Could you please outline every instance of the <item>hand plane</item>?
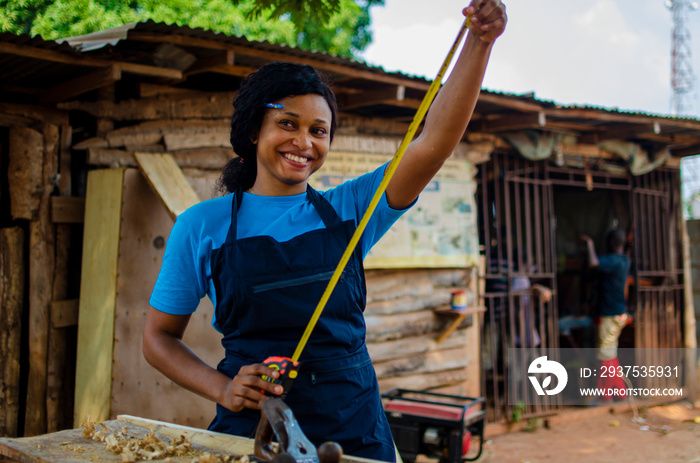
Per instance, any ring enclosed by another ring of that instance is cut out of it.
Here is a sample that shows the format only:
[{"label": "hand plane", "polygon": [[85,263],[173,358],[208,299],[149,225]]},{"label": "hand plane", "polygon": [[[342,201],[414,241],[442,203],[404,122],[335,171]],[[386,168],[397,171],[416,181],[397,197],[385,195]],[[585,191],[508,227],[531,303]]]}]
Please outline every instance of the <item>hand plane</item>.
[{"label": "hand plane", "polygon": [[[256,431],[254,446],[254,456],[258,459],[268,461],[275,461],[279,463],[290,463],[289,456],[297,463],[320,463],[316,448],[303,433],[290,408],[280,398],[268,398],[262,402],[261,418]],[[277,441],[278,445],[276,452],[272,442],[273,434]]]}]

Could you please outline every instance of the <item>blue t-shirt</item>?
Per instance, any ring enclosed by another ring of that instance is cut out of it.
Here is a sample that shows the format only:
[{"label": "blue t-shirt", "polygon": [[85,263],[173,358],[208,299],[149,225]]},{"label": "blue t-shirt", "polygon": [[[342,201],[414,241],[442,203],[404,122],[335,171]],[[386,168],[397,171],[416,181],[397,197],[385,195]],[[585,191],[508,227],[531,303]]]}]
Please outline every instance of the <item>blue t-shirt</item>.
[{"label": "blue t-shirt", "polygon": [[[221,197],[205,201],[191,207],[178,217],[168,239],[161,269],[150,299],[151,306],[160,311],[175,315],[189,315],[195,311],[201,299],[207,294],[216,307],[216,294],[211,273],[211,252],[221,247],[225,241],[230,226],[233,194]],[[325,227],[322,220],[311,203],[306,200],[306,193],[290,196],[261,196],[245,193],[237,218],[237,237],[270,236],[281,243],[301,234]],[[354,219],[356,224],[360,221],[383,178],[386,164],[374,171],[347,182],[325,192],[319,192],[332,206],[342,221]],[[365,257],[371,248],[407,209],[397,210],[390,207],[384,194],[367,225],[359,244]],[[216,327],[216,320],[211,323]]]},{"label": "blue t-shirt", "polygon": [[600,290],[598,297],[598,311],[600,316],[613,316],[622,314],[626,312],[625,288],[626,282],[630,267],[630,261],[626,254],[609,254],[599,258],[599,263],[597,268],[600,273],[600,282],[599,286]]}]

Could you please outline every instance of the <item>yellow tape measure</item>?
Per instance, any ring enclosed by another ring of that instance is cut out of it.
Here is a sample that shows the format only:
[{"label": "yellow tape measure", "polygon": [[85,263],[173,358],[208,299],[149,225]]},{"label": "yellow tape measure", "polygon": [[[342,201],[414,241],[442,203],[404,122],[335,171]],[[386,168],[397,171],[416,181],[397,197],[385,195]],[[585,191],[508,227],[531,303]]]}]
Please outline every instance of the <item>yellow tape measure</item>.
[{"label": "yellow tape measure", "polygon": [[291,359],[293,363],[298,361],[318,320],[351,256],[359,242],[360,238],[390,181],[409,144],[412,140],[440,87],[442,79],[460,43],[470,24],[468,16],[464,21],[456,38],[435,79],[431,84],[415,115],[403,140],[392,160],[386,168],[383,180],[378,187],[367,209],[350,240],[309,322]]}]

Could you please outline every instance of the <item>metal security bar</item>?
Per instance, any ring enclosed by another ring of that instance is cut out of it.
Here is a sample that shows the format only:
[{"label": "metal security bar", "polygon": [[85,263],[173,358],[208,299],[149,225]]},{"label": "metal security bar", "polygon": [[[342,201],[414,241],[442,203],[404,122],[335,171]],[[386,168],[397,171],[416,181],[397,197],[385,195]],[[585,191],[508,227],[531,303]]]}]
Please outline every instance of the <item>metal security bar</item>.
[{"label": "metal security bar", "polygon": [[[524,362],[528,352],[546,353],[558,348],[558,317],[556,311],[556,273],[552,189],[546,178],[545,164],[530,162],[518,156],[494,155],[490,161],[479,166],[477,200],[480,207],[480,238],[486,263],[484,300],[487,309],[482,330],[482,388],[487,401],[488,421],[512,421],[516,415],[523,418],[555,413],[562,406],[555,396],[536,397],[527,378],[527,366]],[[551,289],[555,297],[547,303],[542,302],[532,288],[535,283]],[[508,355],[512,347],[520,355]]]},{"label": "metal security bar", "polygon": [[[677,351],[673,349],[683,348],[682,327],[684,299],[683,286],[683,268],[681,244],[679,229],[680,176],[677,170],[658,169],[645,175],[634,178],[631,202],[634,222],[633,244],[634,248],[635,304],[635,347],[640,347],[637,362],[641,365],[678,365],[678,359],[671,358]],[[646,379],[645,387],[677,387],[675,378],[655,377]]]}]

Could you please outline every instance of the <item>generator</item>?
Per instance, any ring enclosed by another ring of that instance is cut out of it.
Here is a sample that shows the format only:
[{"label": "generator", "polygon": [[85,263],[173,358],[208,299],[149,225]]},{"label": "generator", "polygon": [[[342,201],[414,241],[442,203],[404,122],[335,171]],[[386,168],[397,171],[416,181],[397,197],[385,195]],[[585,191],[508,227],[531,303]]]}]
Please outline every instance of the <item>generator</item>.
[{"label": "generator", "polygon": [[[399,453],[405,463],[414,463],[418,455],[439,459],[439,463],[460,463],[464,461],[474,461],[481,457],[486,414],[483,397],[478,398],[404,389],[393,389],[381,395],[385,412]],[[474,440],[478,440],[478,448],[473,452]]]}]

